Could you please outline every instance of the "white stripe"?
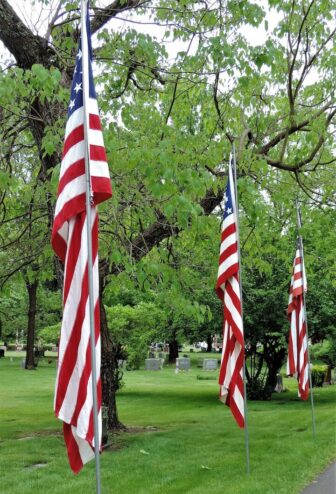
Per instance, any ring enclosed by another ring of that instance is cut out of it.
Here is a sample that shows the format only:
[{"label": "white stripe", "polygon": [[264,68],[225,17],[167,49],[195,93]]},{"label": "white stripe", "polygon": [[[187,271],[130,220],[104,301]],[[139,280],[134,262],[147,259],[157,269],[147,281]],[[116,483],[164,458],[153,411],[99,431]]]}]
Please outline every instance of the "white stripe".
[{"label": "white stripe", "polygon": [[[84,110],[83,106],[78,108],[75,112],[72,113],[68,119],[66,124],[65,135],[65,140],[71,132],[80,125],[83,125],[84,121]],[[95,115],[99,115],[97,100],[93,98],[89,98],[87,104],[88,102],[88,110],[89,114]]]},{"label": "white stripe", "polygon": [[223,220],[222,225],[222,232],[228,228],[230,226],[235,223],[234,219],[234,215],[232,214],[230,214]]},{"label": "white stripe", "polygon": [[230,312],[234,322],[242,334],[243,334],[243,327],[241,314],[239,313],[234,305],[230,296],[225,291],[224,298],[224,303],[227,308]]},{"label": "white stripe", "polygon": [[68,169],[72,165],[78,161],[84,159],[85,154],[84,141],[82,140],[70,148],[67,153],[63,158],[61,166],[60,180],[62,177]]},{"label": "white stripe", "polygon": [[219,265],[218,274],[217,278],[218,278],[230,267],[234,264],[238,263],[238,252],[235,252],[228,257]]},{"label": "white stripe", "polygon": [[[80,243],[81,247],[76,264],[66,303],[63,309],[62,332],[61,330],[62,337],[60,342],[59,353],[60,362],[62,361],[71,333],[74,323],[78,306],[81,296],[82,281],[87,263],[87,234],[86,229],[87,221],[86,219],[82,229]],[[70,245],[76,219],[72,218],[69,222],[69,238],[68,245]],[[92,207],[92,223],[93,225],[97,213],[97,209]],[[67,266],[68,254],[65,261],[65,274],[67,271]]]},{"label": "white stripe", "polygon": [[232,233],[232,234],[226,237],[224,241],[222,241],[220,248],[220,254],[221,254],[230,246],[236,243],[237,240],[236,233]]},{"label": "white stripe", "polygon": [[79,454],[81,458],[82,463],[84,464],[94,458],[95,454],[88,442],[78,436],[74,427],[71,427],[72,434],[78,446],[79,450]]},{"label": "white stripe", "polygon": [[65,205],[68,202],[72,200],[76,197],[86,192],[85,174],[84,174],[70,181],[64,188],[58,198],[55,208],[55,217],[58,215]]}]

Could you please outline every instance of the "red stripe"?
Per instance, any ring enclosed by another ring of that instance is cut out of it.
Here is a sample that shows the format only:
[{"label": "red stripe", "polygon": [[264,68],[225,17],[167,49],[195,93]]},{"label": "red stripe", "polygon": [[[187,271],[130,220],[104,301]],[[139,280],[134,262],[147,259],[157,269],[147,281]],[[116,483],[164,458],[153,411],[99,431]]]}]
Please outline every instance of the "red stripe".
[{"label": "red stripe", "polygon": [[90,159],[96,161],[101,161],[105,162],[107,161],[106,152],[104,147],[93,144],[91,144],[90,147]]},{"label": "red stripe", "polygon": [[[59,369],[59,374],[58,387],[56,393],[55,408],[57,415],[59,412],[66,394],[68,383],[71,377],[77,361],[78,348],[81,336],[82,327],[85,315],[85,309],[88,297],[88,268],[87,263],[82,281],[81,294],[78,307],[73,309],[76,310],[76,316],[74,325],[71,331],[71,335],[64,353],[63,360]],[[97,255],[97,250],[98,244],[97,239],[93,239],[92,251],[93,263]],[[86,213],[82,213],[85,219]],[[79,221],[83,221],[82,217]]]},{"label": "red stripe", "polygon": [[60,195],[64,189],[66,185],[72,181],[80,176],[85,175],[85,161],[84,159],[80,159],[72,164],[64,173],[60,179],[58,189],[58,195]]},{"label": "red stripe", "polygon": [[220,266],[227,258],[234,254],[237,254],[237,243],[235,242],[236,243],[232,244],[225,249],[220,256],[219,261]]},{"label": "red stripe", "polygon": [[81,124],[70,132],[65,141],[64,144],[62,156],[62,161],[66,155],[71,148],[75,145],[84,140],[84,126],[82,122]]},{"label": "red stripe", "polygon": [[72,199],[65,203],[63,207],[55,218],[54,220],[52,232],[52,246],[55,252],[60,258],[65,263],[65,253],[63,248],[64,246],[59,240],[58,232],[65,222],[67,222],[71,217],[75,216],[81,212],[81,211],[85,211],[85,194],[80,194]]},{"label": "red stripe", "polygon": [[67,424],[68,423],[63,422],[63,433],[67,449],[67,452],[70,466],[74,473],[78,473],[82,469],[83,465],[79,451],[78,445],[76,441],[73,436],[72,432],[71,425]]},{"label": "red stripe", "polygon": [[[230,348],[228,342],[229,341],[228,336],[230,335],[224,333],[225,329],[225,325],[224,324],[223,333],[223,340],[222,357],[220,369],[219,374],[219,384],[222,385],[224,384],[226,370],[228,361],[230,354]],[[224,339],[225,335],[226,337],[225,342]]]},{"label": "red stripe", "polygon": [[[233,264],[225,271],[219,276],[217,280],[216,287],[217,294],[218,294],[218,290],[221,286],[224,287],[227,280],[231,277],[238,273],[239,267],[239,263],[234,263],[236,264]],[[221,298],[220,294],[219,297]]]},{"label": "red stripe", "polygon": [[95,114],[89,114],[89,125],[90,129],[95,130],[102,130],[101,124],[100,120],[99,115]]},{"label": "red stripe", "polygon": [[[77,424],[78,417],[86,401],[88,384],[92,372],[91,357],[91,348],[90,341],[89,339],[86,351],[85,365],[83,369],[78,388],[78,392],[77,396],[76,405],[71,421],[72,424],[76,426]],[[96,346],[98,341],[99,333],[99,303],[97,302],[95,306],[95,314],[94,312],[95,320],[95,340]]]},{"label": "red stripe", "polygon": [[226,238],[231,235],[235,233],[236,231],[236,225],[234,222],[230,224],[223,230],[222,229],[221,238],[221,242],[223,243]]},{"label": "red stripe", "polygon": [[70,244],[68,247],[66,263],[66,268],[64,274],[63,299],[64,306],[67,300],[69,291],[71,287],[72,281],[81,248],[81,240],[82,232],[86,219],[86,213],[81,213],[77,217],[74,225],[73,232]]}]

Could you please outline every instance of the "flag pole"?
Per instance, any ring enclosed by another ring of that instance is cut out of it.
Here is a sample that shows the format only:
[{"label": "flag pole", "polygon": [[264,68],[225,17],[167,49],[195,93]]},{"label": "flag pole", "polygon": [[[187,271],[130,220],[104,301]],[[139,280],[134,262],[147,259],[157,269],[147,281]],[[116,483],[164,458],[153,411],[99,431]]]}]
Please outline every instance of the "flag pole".
[{"label": "flag pole", "polygon": [[[237,239],[238,254],[239,266],[239,284],[241,304],[241,309],[242,325],[243,323],[243,304],[242,287],[241,264],[240,240],[239,231],[239,221],[238,204],[237,181],[237,172],[236,161],[235,146],[233,142],[232,147],[232,152],[233,174],[235,192],[235,213],[236,217]],[[243,370],[244,398],[244,422],[245,438],[246,460],[246,468],[248,476],[250,473],[250,462],[249,441],[247,408],[246,385],[245,356],[245,349],[244,347]],[[244,328],[243,330],[243,336],[244,334]]]},{"label": "flag pole", "polygon": [[87,7],[87,0],[81,0],[81,20],[82,62],[83,101],[84,115],[84,131],[85,153],[86,198],[87,234],[88,264],[89,303],[90,331],[91,360],[92,374],[93,415],[94,423],[94,444],[95,456],[96,478],[96,494],[101,494],[100,465],[99,449],[100,445],[99,437],[98,416],[97,383],[96,360],[95,328],[94,327],[94,302],[93,281],[92,238],[92,217],[91,210],[93,199],[91,187],[90,167],[89,142],[88,100],[89,94],[89,68],[88,64],[89,58],[87,39],[86,17]]},{"label": "flag pole", "polygon": [[300,256],[302,260],[303,272],[303,309],[304,317],[306,325],[306,342],[307,346],[308,366],[308,371],[310,390],[311,411],[312,415],[312,428],[313,438],[316,439],[315,416],[314,406],[313,391],[311,371],[311,365],[309,345],[308,334],[308,325],[306,309],[306,298],[305,293],[306,281],[306,277],[304,265],[303,240],[300,231],[302,225],[301,218],[300,208],[297,199],[296,201],[297,223],[299,244]]}]

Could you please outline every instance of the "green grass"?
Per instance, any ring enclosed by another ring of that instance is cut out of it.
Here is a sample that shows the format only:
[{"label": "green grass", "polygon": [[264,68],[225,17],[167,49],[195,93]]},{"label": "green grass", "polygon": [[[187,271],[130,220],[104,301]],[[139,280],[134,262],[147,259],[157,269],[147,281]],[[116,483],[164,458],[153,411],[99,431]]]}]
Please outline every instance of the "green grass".
[{"label": "green grass", "polygon": [[[118,396],[119,417],[124,424],[141,430],[141,432],[125,433],[111,437],[113,447],[101,456],[102,494],[168,494],[172,493],[211,494],[296,494],[335,458],[335,386],[314,390],[317,437],[315,442],[312,437],[310,404],[297,400],[295,379],[284,381],[291,391],[274,396],[270,402],[248,402],[251,469],[250,477],[246,475],[244,432],[237,427],[228,408],[217,401],[218,387],[215,379],[196,379],[217,374],[203,371],[195,366],[190,371],[177,374],[169,367],[157,372],[136,371],[125,373],[125,385]],[[21,368],[21,358],[0,359],[0,494],[68,494],[90,494],[95,492],[95,462],[90,462],[77,477],[73,475],[68,466],[61,430],[61,423],[54,418],[52,407],[55,376],[55,365],[44,360],[36,371],[26,371]],[[45,464],[40,468],[34,468],[34,464]],[[195,354],[195,358],[208,356]]]}]

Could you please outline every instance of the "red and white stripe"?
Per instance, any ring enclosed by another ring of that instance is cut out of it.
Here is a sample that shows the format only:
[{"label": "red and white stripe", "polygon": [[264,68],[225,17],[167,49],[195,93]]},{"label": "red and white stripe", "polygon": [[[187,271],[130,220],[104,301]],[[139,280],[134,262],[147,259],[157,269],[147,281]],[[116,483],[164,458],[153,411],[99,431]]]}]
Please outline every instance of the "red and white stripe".
[{"label": "red and white stripe", "polygon": [[230,166],[228,183],[225,195],[226,200],[232,201],[232,214],[224,214],[224,219],[222,225],[221,242],[218,274],[216,286],[216,292],[223,303],[224,315],[222,356],[219,376],[220,394],[220,400],[227,404],[240,427],[244,427],[245,423],[244,416],[244,391],[243,376],[244,354],[244,339],[239,280],[239,262],[237,229],[232,171]]},{"label": "red and white stripe", "polygon": [[308,359],[308,346],[307,329],[305,317],[304,296],[306,289],[306,278],[303,260],[301,256],[299,247],[296,252],[291,280],[287,313],[290,323],[288,352],[287,365],[287,374],[294,376],[298,379],[298,393],[300,398],[307,400],[309,395],[309,382]]},{"label": "red and white stripe", "polygon": [[96,364],[99,435],[101,448],[101,391],[100,368],[101,359],[100,340],[98,260],[98,217],[96,205],[112,195],[111,186],[96,99],[89,98],[89,121],[88,144],[90,152],[90,167],[93,198],[92,215],[92,225],[87,224],[85,196],[86,190],[85,167],[84,114],[83,107],[78,108],[67,121],[57,200],[52,235],[52,247],[64,264],[63,311],[54,407],[56,416],[63,421],[63,430],[71,468],[75,473],[79,472],[84,464],[94,457],[94,440],[92,378],[90,339],[87,228],[91,230],[92,242],[94,308],[96,351]]}]

